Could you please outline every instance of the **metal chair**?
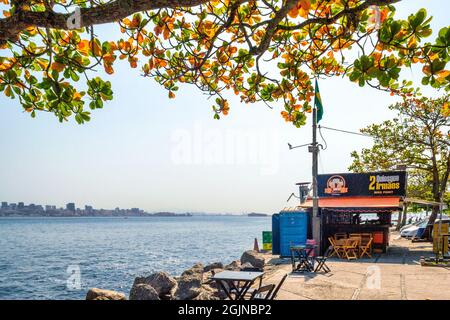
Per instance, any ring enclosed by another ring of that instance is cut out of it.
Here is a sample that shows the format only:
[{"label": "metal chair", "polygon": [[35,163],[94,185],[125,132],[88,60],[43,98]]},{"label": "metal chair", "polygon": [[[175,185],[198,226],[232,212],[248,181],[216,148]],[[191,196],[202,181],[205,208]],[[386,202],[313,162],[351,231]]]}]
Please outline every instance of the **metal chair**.
[{"label": "metal chair", "polygon": [[285,281],[288,276],[288,274],[285,274],[275,289],[272,293],[270,297],[270,300],[274,300],[276,297],[281,287]]},{"label": "metal chair", "polygon": [[[274,300],[276,297],[281,287],[285,281],[289,274],[285,274],[280,281],[277,286],[273,284],[268,285],[260,287],[260,288],[253,291],[251,295],[250,300]],[[265,295],[264,292],[268,292]]]},{"label": "metal chair", "polygon": [[271,292],[274,290],[275,286],[274,284],[269,284],[271,285],[266,285],[261,287],[257,289],[252,292],[249,300],[269,300]]},{"label": "metal chair", "polygon": [[314,272],[318,272],[321,270],[322,270],[326,273],[331,272],[330,268],[326,265],[326,262],[329,256],[333,253],[334,249],[332,245],[330,245],[325,252],[323,256],[316,256],[315,259],[316,263],[317,261],[317,265],[315,269],[314,268]]}]

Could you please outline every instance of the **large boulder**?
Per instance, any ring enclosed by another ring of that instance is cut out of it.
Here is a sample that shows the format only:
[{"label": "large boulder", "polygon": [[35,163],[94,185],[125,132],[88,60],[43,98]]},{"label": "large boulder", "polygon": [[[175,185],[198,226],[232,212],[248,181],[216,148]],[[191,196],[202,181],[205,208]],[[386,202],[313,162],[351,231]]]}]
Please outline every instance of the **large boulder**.
[{"label": "large boulder", "polygon": [[92,288],[87,292],[86,299],[87,300],[126,300],[126,297],[124,293],[119,292],[111,290],[102,289],[96,288]]},{"label": "large boulder", "polygon": [[252,265],[253,267],[258,268],[262,270],[263,269],[265,265],[265,261],[264,257],[255,251],[251,250],[248,250],[243,253],[240,260],[241,264],[245,264],[248,263]]},{"label": "large boulder", "polygon": [[177,280],[177,289],[175,293],[175,299],[180,300],[191,300],[198,296],[201,292],[201,290],[203,279],[203,272],[204,266],[200,263],[198,263],[189,269],[185,270]]},{"label": "large boulder", "polygon": [[139,283],[135,285],[134,284],[130,292],[129,299],[132,300],[160,300],[158,292],[151,286],[147,284],[143,283]]},{"label": "large boulder", "polygon": [[181,277],[187,275],[202,275],[204,270],[204,267],[202,263],[196,263],[190,268],[184,271],[181,275]]},{"label": "large boulder", "polygon": [[223,269],[224,267],[222,262],[216,262],[209,264],[204,267],[204,272],[206,272],[210,271],[214,269]]},{"label": "large boulder", "polygon": [[255,268],[251,263],[247,262],[244,263],[240,265],[240,270],[247,269],[253,269]]},{"label": "large boulder", "polygon": [[170,295],[172,294],[178,282],[166,272],[157,272],[145,277],[139,277],[135,278],[133,286],[140,284],[145,284],[149,285],[155,289],[160,297]]},{"label": "large boulder", "polygon": [[240,261],[238,260],[234,260],[236,261],[233,261],[229,264],[224,267],[225,270],[236,271],[238,271],[240,268]]},{"label": "large boulder", "polygon": [[220,295],[219,291],[212,287],[208,285],[203,285],[200,290],[200,293],[192,300],[219,300],[222,298],[224,298]]},{"label": "large boulder", "polygon": [[192,300],[220,300],[219,296],[213,295],[207,291],[202,291]]},{"label": "large boulder", "polygon": [[182,276],[178,282],[177,291],[176,289],[175,295],[175,299],[180,300],[190,300],[194,298],[198,295],[199,295],[202,282],[200,278],[186,275],[187,276]]}]

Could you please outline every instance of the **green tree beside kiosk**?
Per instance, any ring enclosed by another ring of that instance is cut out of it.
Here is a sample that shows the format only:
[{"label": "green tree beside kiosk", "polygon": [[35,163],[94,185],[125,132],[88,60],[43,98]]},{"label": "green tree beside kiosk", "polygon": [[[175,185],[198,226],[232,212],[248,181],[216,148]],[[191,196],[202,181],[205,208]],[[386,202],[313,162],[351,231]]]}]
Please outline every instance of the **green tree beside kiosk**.
[{"label": "green tree beside kiosk", "polygon": [[[397,165],[405,165],[412,170],[408,179],[408,196],[438,202],[449,199],[448,184],[450,169],[450,114],[449,95],[437,99],[425,98],[418,99],[414,98],[406,99],[402,102],[391,105],[390,109],[399,112],[397,117],[379,124],[373,124],[360,131],[371,136],[375,139],[372,148],[352,152],[353,162],[348,170],[356,172],[383,170],[393,169]],[[439,207],[433,206],[430,222],[434,222],[439,211]]]}]

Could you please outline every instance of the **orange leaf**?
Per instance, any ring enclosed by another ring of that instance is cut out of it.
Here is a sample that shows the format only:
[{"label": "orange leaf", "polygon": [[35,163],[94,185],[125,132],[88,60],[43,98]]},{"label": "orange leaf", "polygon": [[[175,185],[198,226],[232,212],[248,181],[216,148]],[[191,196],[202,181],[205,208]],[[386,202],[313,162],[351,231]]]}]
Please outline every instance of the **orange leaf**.
[{"label": "orange leaf", "polygon": [[139,32],[137,36],[137,40],[139,44],[142,44],[144,40],[144,38],[141,32]]},{"label": "orange leaf", "polygon": [[441,70],[443,71],[439,71],[437,74],[439,77],[444,78],[450,75],[450,71],[448,70]]},{"label": "orange leaf", "polygon": [[51,69],[56,71],[58,72],[62,72],[64,70],[65,66],[64,64],[57,62],[53,62],[51,66]]},{"label": "orange leaf", "polygon": [[81,54],[86,55],[88,55],[90,50],[89,45],[89,41],[87,40],[82,40],[78,43],[77,47]]},{"label": "orange leaf", "polygon": [[126,25],[126,26],[130,26],[131,22],[128,18],[126,18],[122,20],[122,23]]},{"label": "orange leaf", "polygon": [[170,30],[168,28],[164,28],[163,35],[163,37],[166,41],[170,36]]},{"label": "orange leaf", "polygon": [[48,61],[44,59],[39,58],[37,59],[36,60],[37,64],[43,69],[46,69],[48,65]]},{"label": "orange leaf", "polygon": [[293,7],[288,13],[289,17],[293,18],[293,19],[297,17],[298,15],[298,10],[297,6]]},{"label": "orange leaf", "polygon": [[160,34],[161,34],[162,30],[163,29],[159,26],[155,26],[154,31],[157,36]]},{"label": "orange leaf", "polygon": [[91,41],[90,43],[90,47],[91,47],[95,56],[102,56],[102,49],[98,42],[96,41]]},{"label": "orange leaf", "polygon": [[156,68],[157,67],[166,67],[167,65],[167,61],[162,59],[155,59]]},{"label": "orange leaf", "polygon": [[114,71],[111,65],[106,65],[106,63],[104,67],[106,72],[106,73],[111,74],[115,73],[114,72]]},{"label": "orange leaf", "polygon": [[437,79],[439,82],[443,82],[447,76],[448,77],[450,75],[450,71],[448,70],[444,70],[437,72]]},{"label": "orange leaf", "polygon": [[299,14],[301,17],[306,19],[308,15],[309,11],[310,10],[307,10],[302,7],[302,8],[299,9]]},{"label": "orange leaf", "polygon": [[310,0],[300,0],[299,2],[301,7],[306,11],[309,11],[311,6]]},{"label": "orange leaf", "polygon": [[130,57],[128,60],[130,64],[131,68],[136,68],[137,66],[137,60],[139,60],[135,57]]},{"label": "orange leaf", "polygon": [[448,103],[444,103],[443,107],[442,108],[442,112],[444,116],[449,117],[450,115],[450,107]]},{"label": "orange leaf", "polygon": [[73,96],[73,100],[77,100],[77,101],[81,100],[81,96],[82,97],[80,93],[78,92],[74,92]]}]

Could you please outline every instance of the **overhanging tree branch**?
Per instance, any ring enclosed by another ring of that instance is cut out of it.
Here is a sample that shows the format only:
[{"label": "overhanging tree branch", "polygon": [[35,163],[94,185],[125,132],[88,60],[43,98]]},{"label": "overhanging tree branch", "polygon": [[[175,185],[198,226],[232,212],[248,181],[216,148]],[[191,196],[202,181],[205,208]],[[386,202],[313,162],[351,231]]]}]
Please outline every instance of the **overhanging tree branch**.
[{"label": "overhanging tree branch", "polygon": [[[170,9],[194,7],[210,2],[210,0],[116,0],[105,4],[80,9],[82,19],[79,27],[84,27],[114,22],[138,12],[154,10],[166,8]],[[41,12],[37,12],[18,10],[10,17],[0,19],[0,41],[16,41],[19,33],[26,28],[33,26],[43,28],[49,28],[63,30],[69,30],[67,22],[71,17],[73,13],[59,13],[52,11],[48,10]],[[356,7],[344,10],[332,17],[328,18],[316,18],[308,19],[301,23],[295,26],[290,26],[278,25],[284,17],[285,18],[288,12],[297,2],[296,0],[287,0],[286,2],[276,14],[275,17],[267,22],[268,24],[265,37],[261,44],[258,48],[254,48],[253,54],[258,55],[266,49],[270,43],[271,36],[278,28],[284,30],[296,30],[314,24],[329,24],[346,15],[355,14],[364,10],[373,5],[380,6],[389,5],[402,0],[368,0]],[[244,3],[248,1],[238,1]]]},{"label": "overhanging tree branch", "polygon": [[[138,12],[154,10],[165,8],[174,8],[193,7],[210,2],[210,0],[116,0],[105,4],[87,8],[81,8],[81,21],[80,28],[84,27],[114,22]],[[67,22],[73,14],[71,13],[59,13],[52,11],[35,12],[19,10],[11,16],[6,18],[0,19],[0,41],[15,41],[19,33],[23,30],[31,26],[64,30],[70,29]]]}]

